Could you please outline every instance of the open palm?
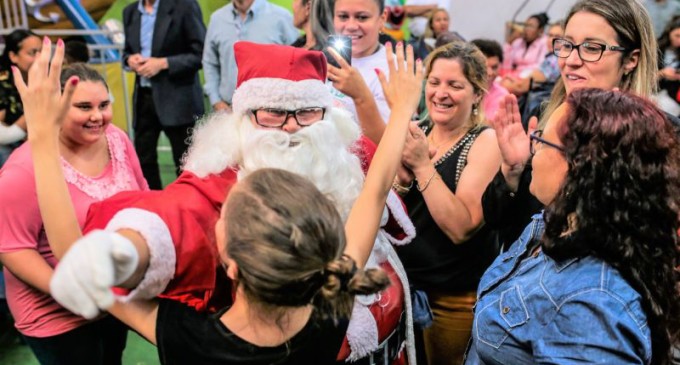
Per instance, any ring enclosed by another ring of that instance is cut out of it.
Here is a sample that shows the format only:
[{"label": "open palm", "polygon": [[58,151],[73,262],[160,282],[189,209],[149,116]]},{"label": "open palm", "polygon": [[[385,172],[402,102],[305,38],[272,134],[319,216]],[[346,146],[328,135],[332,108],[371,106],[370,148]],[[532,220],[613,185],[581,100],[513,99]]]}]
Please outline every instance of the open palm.
[{"label": "open palm", "polygon": [[529,133],[525,132],[522,124],[516,97],[510,93],[501,100],[501,105],[491,123],[496,133],[498,144],[504,164],[509,166],[512,169],[525,166],[530,157],[530,141],[529,134],[536,128],[536,117],[532,118],[529,124]]}]

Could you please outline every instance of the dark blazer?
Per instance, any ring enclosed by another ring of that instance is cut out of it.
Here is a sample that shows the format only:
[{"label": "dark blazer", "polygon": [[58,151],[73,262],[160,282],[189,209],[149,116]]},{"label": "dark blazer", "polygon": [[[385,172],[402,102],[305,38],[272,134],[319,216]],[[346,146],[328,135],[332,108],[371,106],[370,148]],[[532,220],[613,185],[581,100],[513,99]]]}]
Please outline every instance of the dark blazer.
[{"label": "dark blazer", "polygon": [[[200,68],[206,31],[200,8],[195,0],[155,0],[159,1],[152,42],[151,57],[167,58],[169,67],[151,78],[153,99],[157,114],[163,126],[177,126],[191,124],[204,113],[204,104],[202,91],[198,75]],[[123,15],[125,38],[125,44],[123,56],[123,63],[126,68],[128,56],[141,52],[140,37],[141,17],[137,1],[124,8]],[[133,105],[133,123],[137,123],[136,101]],[[135,102],[140,77],[136,77],[134,97]]]}]

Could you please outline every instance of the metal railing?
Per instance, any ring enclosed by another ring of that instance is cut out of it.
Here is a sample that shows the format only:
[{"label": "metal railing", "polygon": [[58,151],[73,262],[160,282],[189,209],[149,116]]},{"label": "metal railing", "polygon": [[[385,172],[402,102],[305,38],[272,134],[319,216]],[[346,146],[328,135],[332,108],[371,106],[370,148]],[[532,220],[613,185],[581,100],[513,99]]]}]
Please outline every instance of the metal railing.
[{"label": "metal railing", "polygon": [[28,20],[26,6],[23,0],[0,0],[0,29],[11,28],[28,28]]}]

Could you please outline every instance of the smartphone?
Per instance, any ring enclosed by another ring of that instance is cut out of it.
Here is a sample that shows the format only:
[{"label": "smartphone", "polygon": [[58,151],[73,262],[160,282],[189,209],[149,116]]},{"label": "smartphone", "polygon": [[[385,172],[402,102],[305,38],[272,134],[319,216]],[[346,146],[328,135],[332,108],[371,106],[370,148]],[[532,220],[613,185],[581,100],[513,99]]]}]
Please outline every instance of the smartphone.
[{"label": "smartphone", "polygon": [[[327,46],[332,48],[338,52],[347,63],[351,65],[351,57],[352,45],[350,36],[338,35],[329,35],[327,42]],[[340,67],[340,66],[326,48],[323,51],[327,59],[328,63],[336,67]]]}]

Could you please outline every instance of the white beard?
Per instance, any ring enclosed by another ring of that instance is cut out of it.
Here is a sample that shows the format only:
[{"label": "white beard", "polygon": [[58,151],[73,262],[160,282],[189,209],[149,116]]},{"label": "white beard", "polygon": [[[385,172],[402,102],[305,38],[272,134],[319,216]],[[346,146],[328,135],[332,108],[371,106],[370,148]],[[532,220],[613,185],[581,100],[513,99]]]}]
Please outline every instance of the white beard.
[{"label": "white beard", "polygon": [[280,168],[306,177],[335,204],[342,218],[346,219],[353,203],[360,193],[364,180],[364,176],[360,160],[351,150],[360,135],[360,129],[347,111],[331,108],[327,113],[326,119],[304,128],[292,134],[278,130],[257,129],[252,125],[248,116],[238,117],[229,114],[219,113],[211,116],[195,131],[185,163],[184,169],[194,173],[200,177],[204,177],[212,173],[219,173],[230,166],[238,169],[239,180],[256,170],[263,168]]},{"label": "white beard", "polygon": [[[306,177],[334,203],[344,221],[348,218],[350,209],[362,188],[364,177],[360,159],[352,151],[360,135],[360,129],[346,110],[330,108],[325,119],[292,134],[276,130],[256,129],[246,115],[240,117],[224,113],[213,114],[193,133],[191,146],[185,160],[184,169],[204,178],[211,174],[218,174],[228,168],[237,169],[239,179],[261,168],[280,168]],[[412,323],[409,287],[405,272],[390,243],[401,245],[408,243],[414,236],[415,230],[403,209],[399,200],[394,197],[391,208],[398,211],[396,218],[407,234],[407,238],[399,241],[380,230],[365,268],[375,268],[388,259],[398,275],[405,292],[405,301],[408,323]],[[349,360],[355,360],[365,356],[378,347],[378,332],[377,323],[368,307],[379,299],[379,295],[355,296],[355,304],[347,335],[351,350]],[[412,326],[407,329],[409,363],[415,363]],[[383,213],[381,226],[387,222],[387,209]]]}]

